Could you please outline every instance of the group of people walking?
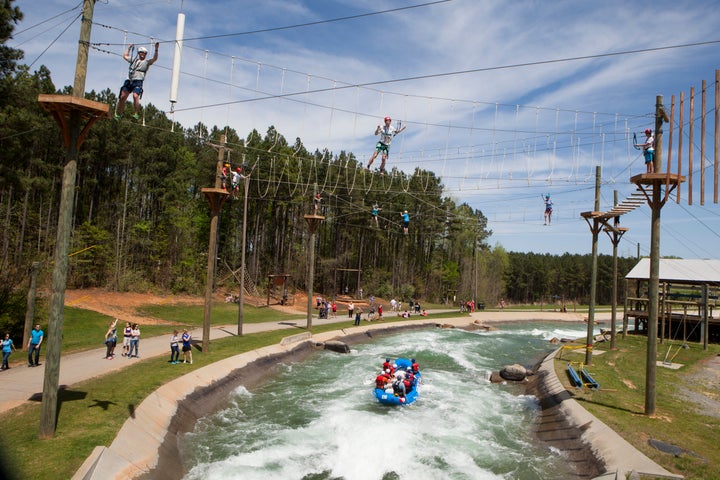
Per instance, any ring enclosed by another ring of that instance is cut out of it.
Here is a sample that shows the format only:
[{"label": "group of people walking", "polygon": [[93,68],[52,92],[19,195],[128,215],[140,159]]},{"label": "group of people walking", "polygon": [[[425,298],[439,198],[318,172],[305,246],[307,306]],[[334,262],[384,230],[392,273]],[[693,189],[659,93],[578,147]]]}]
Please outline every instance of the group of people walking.
[{"label": "group of people walking", "polygon": [[[40,366],[40,348],[44,339],[44,333],[39,324],[36,324],[30,333],[27,347],[28,351],[28,355],[27,359],[28,363],[28,367]],[[12,352],[17,351],[14,342],[11,337],[9,332],[6,332],[4,336],[0,341],[0,346],[2,349],[3,356],[1,370],[6,370],[10,368],[9,363],[9,358]]]}]

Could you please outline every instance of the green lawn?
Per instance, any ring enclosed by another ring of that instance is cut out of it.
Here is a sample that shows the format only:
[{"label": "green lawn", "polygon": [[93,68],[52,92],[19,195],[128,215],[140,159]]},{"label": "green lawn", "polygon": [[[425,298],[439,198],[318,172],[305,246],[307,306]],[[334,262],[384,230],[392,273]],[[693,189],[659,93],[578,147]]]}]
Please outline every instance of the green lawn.
[{"label": "green lawn", "polygon": [[[585,367],[600,384],[598,392],[588,389],[578,390],[570,386],[567,371],[568,361],[584,361],[585,353],[564,351],[561,359],[556,358],[555,366],[558,376],[574,397],[582,406],[605,423],[650,458],[670,471],[684,475],[688,479],[719,479],[720,459],[720,418],[704,415],[699,406],[689,402],[680,395],[682,390],[703,392],[717,398],[720,393],[720,385],[715,385],[715,390],[711,391],[699,384],[688,380],[688,375],[699,370],[700,361],[720,354],[720,345],[711,344],[706,352],[699,343],[688,343],[689,349],[681,349],[678,341],[658,345],[658,360],[675,357],[673,362],[684,366],[677,370],[661,367],[656,368],[655,397],[656,412],[651,416],[645,415],[645,392],[647,337],[643,336],[629,335],[624,340],[618,335],[615,350],[609,351],[609,343],[596,345],[596,350],[606,352],[592,357],[592,365]],[[677,446],[689,452],[678,456],[661,452],[648,444],[650,438]]]}]

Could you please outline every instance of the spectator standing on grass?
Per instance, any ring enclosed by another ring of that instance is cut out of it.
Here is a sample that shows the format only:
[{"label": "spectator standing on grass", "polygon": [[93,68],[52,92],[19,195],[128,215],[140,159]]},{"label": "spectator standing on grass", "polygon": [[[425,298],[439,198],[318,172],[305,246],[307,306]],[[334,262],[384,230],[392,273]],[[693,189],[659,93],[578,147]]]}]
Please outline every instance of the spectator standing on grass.
[{"label": "spectator standing on grass", "polygon": [[174,330],[170,340],[171,355],[170,360],[170,364],[178,364],[180,351],[179,350],[179,343],[178,330]]},{"label": "spectator standing on grass", "polygon": [[184,329],[181,339],[182,343],[183,363],[187,363],[191,364],[193,363],[192,354],[192,338],[187,329]]},{"label": "spectator standing on grass", "polygon": [[31,332],[31,335],[28,344],[28,367],[40,366],[39,365],[40,348],[44,338],[44,333],[41,329],[39,324],[36,324],[34,328]]},{"label": "spectator standing on grass", "polygon": [[348,305],[348,315],[351,320],[353,318],[354,304],[351,300],[350,303]]}]

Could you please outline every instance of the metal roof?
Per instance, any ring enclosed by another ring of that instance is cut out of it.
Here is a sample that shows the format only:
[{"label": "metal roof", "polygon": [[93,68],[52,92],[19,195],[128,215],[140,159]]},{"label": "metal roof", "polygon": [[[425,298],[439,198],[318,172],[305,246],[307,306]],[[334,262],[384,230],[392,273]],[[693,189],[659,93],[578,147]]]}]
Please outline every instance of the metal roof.
[{"label": "metal roof", "polygon": [[[664,282],[687,283],[701,284],[706,283],[720,283],[720,260],[682,259],[659,259],[659,281]],[[650,258],[642,258],[625,277],[627,279],[632,279],[649,280]]]}]

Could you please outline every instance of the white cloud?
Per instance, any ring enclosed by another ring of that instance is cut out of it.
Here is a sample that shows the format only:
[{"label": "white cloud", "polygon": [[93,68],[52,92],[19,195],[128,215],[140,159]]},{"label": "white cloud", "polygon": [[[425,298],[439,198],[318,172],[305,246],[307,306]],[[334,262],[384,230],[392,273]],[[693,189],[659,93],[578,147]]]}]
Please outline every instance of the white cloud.
[{"label": "white cloud", "polygon": [[[554,253],[590,249],[562,227],[587,228],[578,213],[593,209],[595,165],[602,165],[604,197],[611,198],[613,188],[626,195],[635,190],[628,178],[644,169],[639,153],[627,145],[631,134],[652,125],[656,94],[664,94],[665,101],[705,79],[711,80],[720,60],[716,45],[497,69],[493,67],[717,40],[714,1],[702,1],[684,5],[668,0],[657,2],[584,2],[529,0],[510,2],[452,1],[431,6],[295,29],[186,41],[176,120],[189,127],[201,121],[209,125],[229,125],[245,136],[254,127],[262,133],[272,124],[292,143],[299,136],[308,148],[352,151],[364,161],[374,147],[373,128],[387,113],[409,126],[393,143],[390,164],[410,172],[417,164],[441,174],[449,194],[485,212],[495,236],[509,250],[527,250],[528,243]],[[233,34],[409,6],[414,2],[272,0],[263,2],[185,0],[186,38]],[[90,53],[87,90],[118,89],[127,68],[120,56],[127,32],[127,41],[149,43],[151,38],[173,40],[180,1],[124,2],[109,0],[96,3],[93,42],[112,43]],[[78,29],[76,24],[42,56],[58,87],[72,83]],[[162,43],[160,60],[149,72],[144,101],[168,110],[172,43]],[[682,237],[696,234],[704,245],[717,241],[703,228],[692,228],[693,222],[663,242],[663,253],[691,257],[700,252]],[[27,17],[18,30],[75,6],[78,0],[50,0],[39,10],[35,0],[16,1]],[[65,25],[42,34],[39,27],[17,37],[29,62],[43,51]],[[542,225],[541,192],[551,192],[556,202],[557,226],[536,232]],[[624,219],[631,228],[627,238],[648,234],[649,223],[635,213]],[[381,84],[365,88],[331,89],[347,84],[360,84],[420,76],[430,78]],[[251,99],[321,89],[329,91],[255,101]],[[662,218],[669,226],[684,213],[667,209]],[[476,69],[490,70],[447,76],[432,75]],[[523,239],[523,232],[540,235],[538,242]],[[642,17],[652,11],[652,20]]]}]

